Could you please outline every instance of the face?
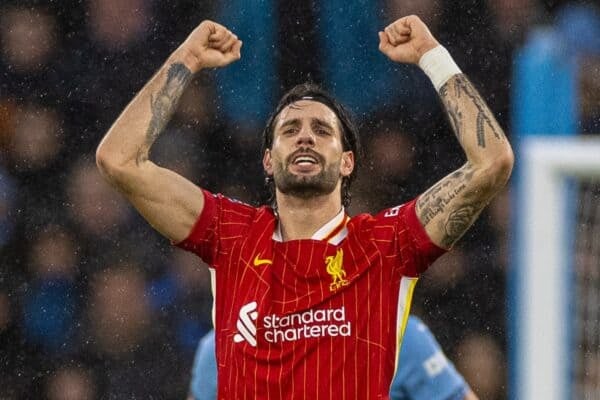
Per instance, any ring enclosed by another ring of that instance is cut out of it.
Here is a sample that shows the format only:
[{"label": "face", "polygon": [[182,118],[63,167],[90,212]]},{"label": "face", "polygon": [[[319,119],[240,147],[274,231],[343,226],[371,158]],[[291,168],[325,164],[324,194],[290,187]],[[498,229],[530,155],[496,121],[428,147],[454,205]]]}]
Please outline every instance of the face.
[{"label": "face", "polygon": [[325,105],[319,102],[307,100],[302,100],[291,104],[282,110],[275,125],[272,148],[266,151],[263,160],[263,165],[267,174],[272,175],[279,192],[297,197],[304,198],[330,194],[340,187],[341,178],[350,175],[354,166],[354,154],[350,151],[343,151],[342,135],[338,119],[335,113]]}]

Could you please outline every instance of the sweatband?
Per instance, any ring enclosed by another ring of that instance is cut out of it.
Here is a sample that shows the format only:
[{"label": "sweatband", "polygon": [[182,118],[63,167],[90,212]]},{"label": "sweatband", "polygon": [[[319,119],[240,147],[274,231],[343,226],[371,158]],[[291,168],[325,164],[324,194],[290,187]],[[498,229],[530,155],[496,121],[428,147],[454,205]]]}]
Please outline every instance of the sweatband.
[{"label": "sweatband", "polygon": [[443,85],[453,76],[462,72],[444,46],[439,45],[434,48],[426,52],[420,59],[418,63],[419,66],[429,78],[438,92]]}]

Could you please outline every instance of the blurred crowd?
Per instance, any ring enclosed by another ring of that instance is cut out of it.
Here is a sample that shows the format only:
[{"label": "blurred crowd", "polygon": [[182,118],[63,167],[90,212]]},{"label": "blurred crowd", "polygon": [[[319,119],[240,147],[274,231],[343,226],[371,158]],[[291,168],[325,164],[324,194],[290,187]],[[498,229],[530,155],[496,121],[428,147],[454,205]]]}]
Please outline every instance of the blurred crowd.
[{"label": "blurred crowd", "polygon": [[[358,180],[353,185],[350,213],[373,212],[410,200],[463,162],[463,155],[447,123],[433,88],[415,66],[394,66],[377,51],[377,30],[403,15],[418,13],[479,89],[510,137],[511,59],[532,26],[553,24],[576,2],[529,0],[470,0],[292,1],[94,0],[3,0],[0,4],[0,272],[0,399],[182,399],[186,396],[193,354],[198,340],[210,327],[211,294],[209,272],[198,258],[175,248],[151,229],[121,197],[104,183],[95,165],[94,150],[108,128],[128,102],[186,36],[203,18],[223,22],[244,41],[241,62],[224,71],[202,72],[187,91],[174,118],[153,148],[152,159],[210,190],[256,204],[265,200],[260,149],[261,128],[280,95],[293,85],[307,81],[320,83],[352,108],[360,124],[365,155]],[[426,321],[481,399],[506,399],[505,281],[508,265],[509,191],[498,196],[457,248],[443,257],[420,279],[412,310]],[[586,101],[597,103],[598,68],[587,68]],[[595,130],[598,119],[589,118],[588,130]],[[599,11],[588,4],[587,16]]]}]

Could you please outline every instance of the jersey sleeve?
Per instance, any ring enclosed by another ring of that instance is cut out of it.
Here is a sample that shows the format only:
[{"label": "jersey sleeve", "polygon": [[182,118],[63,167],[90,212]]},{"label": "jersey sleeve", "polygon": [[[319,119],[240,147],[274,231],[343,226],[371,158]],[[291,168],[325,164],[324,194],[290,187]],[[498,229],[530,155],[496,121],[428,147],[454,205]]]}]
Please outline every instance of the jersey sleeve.
[{"label": "jersey sleeve", "polygon": [[195,357],[192,371],[192,375],[190,385],[190,392],[195,400],[215,400],[217,396],[217,371],[215,353],[215,335],[213,330],[208,333],[200,340]]},{"label": "jersey sleeve", "polygon": [[383,227],[392,226],[393,230],[382,230],[385,235],[393,235],[393,246],[390,250],[399,256],[403,275],[410,277],[417,277],[423,272],[439,257],[447,251],[441,248],[432,242],[418,218],[416,211],[416,198],[408,203],[385,210],[376,215],[379,224]]},{"label": "jersey sleeve", "polygon": [[219,232],[218,233],[219,221],[219,197],[205,190],[202,190],[204,198],[204,207],[187,238],[181,242],[176,244],[179,248],[195,253],[210,266],[215,258],[217,251]]},{"label": "jersey sleeve", "polygon": [[391,400],[463,400],[468,390],[468,386],[461,375],[457,372],[454,366],[446,357],[432,333],[424,323],[414,316],[410,316],[407,325],[400,353],[398,369],[392,383],[390,394]]},{"label": "jersey sleeve", "polygon": [[214,266],[219,252],[226,248],[231,241],[227,239],[242,236],[247,232],[257,209],[242,202],[228,198],[220,194],[213,194],[203,189],[204,207],[187,238],[176,245],[181,248],[196,254],[210,266]]}]

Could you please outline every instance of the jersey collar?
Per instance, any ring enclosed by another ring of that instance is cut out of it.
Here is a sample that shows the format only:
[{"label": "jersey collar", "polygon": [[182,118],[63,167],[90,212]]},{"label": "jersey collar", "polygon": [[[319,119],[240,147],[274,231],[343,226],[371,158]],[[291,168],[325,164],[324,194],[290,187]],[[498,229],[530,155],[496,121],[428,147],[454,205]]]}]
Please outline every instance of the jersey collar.
[{"label": "jersey collar", "polygon": [[[315,232],[311,238],[313,240],[327,241],[328,243],[336,245],[340,243],[347,235],[348,231],[346,226],[350,218],[346,214],[343,206],[339,213],[328,222]],[[279,222],[277,222],[277,226],[273,233],[272,240],[279,242],[282,242],[281,228]]]}]

